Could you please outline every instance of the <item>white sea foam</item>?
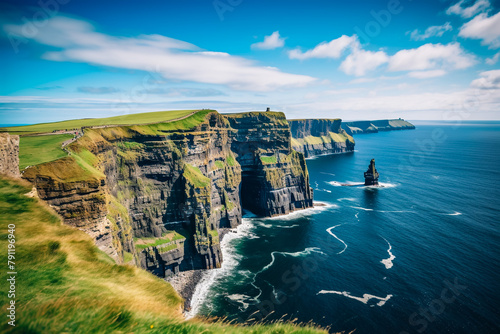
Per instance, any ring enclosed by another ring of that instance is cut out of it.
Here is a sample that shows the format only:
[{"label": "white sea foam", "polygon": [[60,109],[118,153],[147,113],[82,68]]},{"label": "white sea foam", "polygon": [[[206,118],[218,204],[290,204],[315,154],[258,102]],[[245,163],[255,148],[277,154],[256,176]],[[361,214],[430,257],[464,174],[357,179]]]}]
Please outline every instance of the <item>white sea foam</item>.
[{"label": "white sea foam", "polygon": [[344,245],[344,249],[341,251],[336,254],[340,254],[344,252],[347,248],[348,247],[346,243],[335,235],[332,231],[335,228],[344,224],[338,224],[340,225],[336,225],[327,229],[326,231],[335,238],[339,241]]},{"label": "white sea foam", "polygon": [[342,186],[342,184],[336,181],[329,181],[331,182],[326,182],[329,184],[333,186]]},{"label": "white sea foam", "polygon": [[242,294],[232,294],[232,295],[225,296],[233,302],[234,303],[239,304],[241,305],[237,307],[243,312],[247,309],[250,304],[250,303],[246,302],[252,297]]},{"label": "white sea foam", "polygon": [[372,299],[376,299],[380,301],[375,305],[381,307],[394,295],[388,294],[385,298],[376,296],[369,294],[363,294],[363,297],[358,297],[350,295],[350,293],[346,291],[321,290],[316,294],[333,294],[342,295],[349,298],[354,299],[363,303],[366,304]]},{"label": "white sea foam", "polygon": [[[206,270],[203,274],[202,278],[195,288],[191,301],[191,310],[184,315],[189,319],[197,315],[202,305],[206,302],[209,290],[217,280],[227,275],[230,275],[241,259],[241,256],[236,253],[231,245],[233,240],[243,238],[255,239],[253,238],[260,238],[251,231],[255,228],[253,222],[256,215],[244,209],[242,223],[235,229],[225,235],[220,245],[224,261],[219,269]],[[299,217],[308,216],[337,206],[332,204],[320,202],[314,202],[324,204],[324,206],[319,206],[312,208],[296,211],[285,216],[281,216],[272,218],[258,219],[261,220],[269,220],[273,219],[286,220],[292,220]],[[257,302],[263,291],[255,284],[256,275],[268,269],[275,261],[274,251],[271,255],[273,260],[261,270],[255,274],[251,285],[255,287],[260,293],[250,299]],[[309,249],[309,253],[320,250],[312,247],[301,252],[285,254],[283,255],[302,256],[300,253],[306,254]]]},{"label": "white sea foam", "polygon": [[457,211],[453,212],[455,213],[447,214],[444,215],[454,216],[458,216],[463,214]]},{"label": "white sea foam", "polygon": [[374,209],[366,208],[355,206],[351,206],[351,208],[357,209],[365,211],[374,211]]},{"label": "white sea foam", "polygon": [[381,264],[382,263],[385,265],[386,269],[389,269],[393,267],[393,263],[392,261],[396,258],[392,253],[391,251],[392,247],[390,243],[384,238],[383,239],[388,243],[389,247],[388,251],[387,251],[389,255],[389,258],[381,260]]},{"label": "white sea foam", "polygon": [[336,200],[343,202],[341,201],[346,201],[355,202],[357,201],[356,198],[340,198]]},{"label": "white sea foam", "polygon": [[332,176],[337,176],[335,174],[326,172],[321,172],[321,174],[331,175]]},{"label": "white sea foam", "polygon": [[338,208],[339,206],[335,204],[324,202],[315,201],[314,203],[317,204],[321,204],[321,206],[315,206],[312,208],[297,210],[286,215],[273,217],[269,218],[260,218],[263,220],[286,220],[284,221],[290,220],[294,220],[298,218],[309,216],[327,210],[331,208]]},{"label": "white sea foam", "polygon": [[380,181],[378,185],[369,186],[365,186],[363,182],[356,182],[348,181],[341,183],[343,182],[333,181],[328,181],[330,182],[325,182],[333,186],[343,186],[356,187],[373,189],[392,188],[397,187],[397,184],[389,183],[385,182],[381,182]]},{"label": "white sea foam", "polygon": [[397,184],[383,182],[379,182],[379,185],[377,186],[368,186],[366,187],[383,188],[392,188],[397,187]]},{"label": "white sea foam", "polygon": [[203,272],[203,276],[199,283],[196,286],[191,301],[191,309],[185,315],[188,320],[198,314],[202,305],[205,303],[210,289],[217,280],[231,273],[238,264],[242,256],[233,251],[231,245],[233,240],[245,237],[251,238],[255,235],[251,231],[254,227],[250,219],[244,218],[238,227],[225,235],[220,245],[224,261],[219,269],[207,270]]},{"label": "white sea foam", "polygon": [[309,255],[313,253],[318,253],[323,255],[327,255],[318,247],[309,247],[305,249],[306,250],[295,252],[277,252],[277,253],[294,257],[300,257]]},{"label": "white sea foam", "polygon": [[[401,210],[376,210],[368,208],[365,208],[357,206],[351,206],[351,208],[357,209],[365,211],[373,211],[383,213],[415,213],[415,211]],[[357,216],[356,217],[357,219]]]}]

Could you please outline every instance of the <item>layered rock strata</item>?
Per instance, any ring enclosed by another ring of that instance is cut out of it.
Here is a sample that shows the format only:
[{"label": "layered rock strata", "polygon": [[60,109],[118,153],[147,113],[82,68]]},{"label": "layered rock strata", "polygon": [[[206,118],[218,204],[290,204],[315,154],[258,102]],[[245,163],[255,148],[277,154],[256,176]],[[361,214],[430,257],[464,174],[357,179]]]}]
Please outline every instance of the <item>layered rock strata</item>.
[{"label": "layered rock strata", "polygon": [[19,168],[19,136],[15,135],[10,135],[7,133],[0,133],[0,173],[12,177],[20,177]]},{"label": "layered rock strata", "polygon": [[355,144],[354,139],[341,127],[342,121],[339,119],[303,119],[299,120],[288,120],[293,138],[292,141],[293,149],[304,154],[306,158],[321,155],[353,152]]}]

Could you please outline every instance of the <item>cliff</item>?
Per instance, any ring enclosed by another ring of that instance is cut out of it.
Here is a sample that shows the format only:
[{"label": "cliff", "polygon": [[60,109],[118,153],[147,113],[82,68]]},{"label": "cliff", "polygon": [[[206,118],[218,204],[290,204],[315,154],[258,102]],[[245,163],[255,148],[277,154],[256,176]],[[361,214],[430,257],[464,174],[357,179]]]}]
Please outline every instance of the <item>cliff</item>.
[{"label": "cliff", "polygon": [[387,120],[364,121],[360,121],[346,122],[342,123],[342,127],[347,133],[351,135],[365,133],[376,133],[380,131],[406,130],[415,129],[414,125],[402,119],[389,119]]},{"label": "cliff", "polygon": [[300,120],[288,120],[290,127],[292,138],[292,143],[293,149],[304,154],[305,157],[310,157],[320,155],[328,154],[345,153],[354,151],[355,142],[351,135],[346,132],[341,126],[343,122],[339,119],[302,119]]},{"label": "cliff", "polygon": [[219,229],[236,226],[241,223],[243,207],[261,216],[273,216],[312,206],[312,191],[309,186],[309,178],[303,155],[292,150],[290,129],[283,113],[249,113],[224,116],[212,110],[202,110],[178,121],[141,125],[117,126],[85,129],[83,137],[67,146],[69,157],[27,168],[23,176],[34,184],[40,197],[50,204],[64,219],[66,223],[83,230],[93,237],[98,247],[119,262],[129,262],[132,258],[136,264],[160,276],[167,276],[182,270],[218,268],[223,260],[219,242]]},{"label": "cliff", "polygon": [[19,168],[19,136],[15,135],[13,136],[6,133],[0,133],[0,173],[12,177],[20,177]]}]

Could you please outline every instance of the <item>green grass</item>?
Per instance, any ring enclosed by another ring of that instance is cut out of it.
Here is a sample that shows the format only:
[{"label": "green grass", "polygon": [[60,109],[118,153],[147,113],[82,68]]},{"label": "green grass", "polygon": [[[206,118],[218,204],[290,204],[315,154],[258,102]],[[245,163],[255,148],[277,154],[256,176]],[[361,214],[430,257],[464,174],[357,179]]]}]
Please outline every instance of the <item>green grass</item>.
[{"label": "green grass", "polygon": [[305,145],[320,145],[324,143],[339,142],[346,142],[347,139],[354,144],[354,139],[350,136],[346,134],[344,130],[339,133],[329,132],[329,136],[323,136],[319,137],[313,136],[309,136],[302,138],[292,138],[292,147],[299,147]]},{"label": "green grass", "polygon": [[276,156],[261,156],[260,158],[263,164],[275,164],[277,163],[277,159]]},{"label": "green grass", "polygon": [[37,165],[45,162],[49,162],[67,156],[66,152],[62,150],[61,146],[64,141],[73,138],[73,135],[65,134],[60,135],[30,136],[22,137],[20,138],[19,157],[21,170],[29,166]]},{"label": "green grass", "polygon": [[133,259],[133,254],[128,252],[124,252],[124,263],[128,263],[132,261]]},{"label": "green grass", "polygon": [[204,188],[210,185],[210,179],[202,174],[202,173],[199,168],[188,164],[185,164],[184,171],[183,176],[184,174],[185,179],[198,188]]},{"label": "green grass", "polygon": [[225,166],[224,162],[218,160],[214,162],[217,168],[220,169],[224,169],[225,167]]},{"label": "green grass", "polygon": [[104,118],[71,120],[51,123],[43,123],[25,126],[15,127],[0,128],[0,132],[8,132],[12,134],[43,133],[59,130],[66,130],[75,129],[83,127],[87,127],[109,125],[127,125],[146,124],[163,122],[187,116],[196,110],[174,110],[172,111],[164,111],[133,114]]},{"label": "green grass", "polygon": [[[197,318],[185,321],[182,314],[182,300],[168,283],[141,269],[126,265],[117,265],[106,255],[95,247],[91,238],[83,232],[63,224],[48,206],[37,200],[23,195],[31,190],[31,185],[20,181],[0,179],[0,250],[0,261],[7,266],[8,224],[15,223],[17,280],[16,289],[16,328],[7,324],[7,305],[10,301],[6,293],[0,294],[0,317],[5,320],[0,323],[0,333],[149,333],[153,334],[168,333],[176,334],[205,333],[249,334],[280,333],[327,333],[327,331],[312,327],[280,322],[267,325],[240,326],[230,325],[217,319],[207,320]],[[0,272],[0,280],[6,283],[7,269]]]},{"label": "green grass", "polygon": [[226,158],[226,159],[228,166],[232,167],[236,166],[236,161],[234,157],[230,154],[228,154]]},{"label": "green grass", "polygon": [[163,233],[162,237],[158,238],[134,238],[135,243],[135,247],[140,250],[144,249],[149,247],[158,246],[178,240],[185,239],[185,237],[174,231],[170,231],[170,232]]}]

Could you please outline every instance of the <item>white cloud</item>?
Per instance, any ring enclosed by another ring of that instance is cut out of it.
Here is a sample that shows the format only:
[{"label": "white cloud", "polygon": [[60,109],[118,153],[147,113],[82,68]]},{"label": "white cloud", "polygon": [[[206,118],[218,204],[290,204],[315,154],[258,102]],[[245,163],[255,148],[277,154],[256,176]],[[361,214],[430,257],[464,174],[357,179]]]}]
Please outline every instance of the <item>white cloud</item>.
[{"label": "white cloud", "polygon": [[479,15],[470,21],[464,24],[460,29],[459,36],[469,38],[482,40],[481,45],[489,45],[490,48],[500,48],[500,12],[490,17],[485,13]]},{"label": "white cloud", "polygon": [[352,52],[341,64],[339,68],[345,73],[350,75],[361,76],[365,75],[366,73],[375,69],[381,65],[388,62],[389,58],[385,52],[381,51],[373,52],[355,48]]},{"label": "white cloud", "polygon": [[408,73],[408,76],[411,77],[419,79],[424,79],[437,77],[445,75],[447,72],[443,70],[429,70],[427,71],[413,71]]},{"label": "white cloud", "polygon": [[342,36],[329,42],[322,42],[312,49],[302,52],[299,48],[289,51],[289,59],[298,59],[302,60],[312,58],[333,58],[337,59],[341,57],[344,51],[350,48],[355,47],[359,45],[358,39],[356,35],[350,36],[342,35]]},{"label": "white cloud", "polygon": [[22,25],[12,25],[4,26],[7,32],[14,35],[33,39],[42,44],[61,48],[63,50],[44,53],[43,58],[55,61],[65,61],[82,62],[97,65],[136,70],[155,71],[167,79],[226,85],[236,90],[265,91],[290,87],[302,87],[317,80],[313,77],[282,72],[274,68],[259,66],[247,59],[230,55],[226,53],[205,51],[190,43],[158,35],[143,35],[133,38],[111,36],[95,32],[93,26],[86,22],[61,16],[48,19],[35,35],[25,35],[26,26],[29,22]]},{"label": "white cloud", "polygon": [[440,26],[432,26],[428,27],[422,34],[418,29],[413,30],[410,34],[411,39],[417,41],[426,39],[434,36],[441,37],[445,32],[450,31],[453,29],[450,23],[446,21],[446,23]]},{"label": "white cloud", "polygon": [[477,14],[481,12],[487,11],[490,7],[490,2],[487,0],[478,0],[473,4],[469,6],[466,5],[471,2],[469,1],[462,0],[448,8],[446,12],[448,15],[455,14],[460,16],[464,18],[470,18]]},{"label": "white cloud", "polygon": [[402,50],[398,52],[390,58],[389,65],[389,71],[417,71],[441,69],[462,69],[470,67],[476,63],[475,57],[465,52],[458,43],[451,43],[446,45],[429,43],[421,46],[419,48]]},{"label": "white cloud", "polygon": [[497,63],[500,58],[500,52],[497,53],[493,56],[490,58],[488,58],[485,60],[486,64],[491,65],[493,65]]},{"label": "white cloud", "polygon": [[284,46],[285,42],[285,38],[281,38],[279,32],[280,31],[276,31],[271,34],[272,35],[266,36],[265,35],[264,40],[265,41],[252,44],[251,47],[253,49],[261,49],[266,50],[279,48]]},{"label": "white cloud", "polygon": [[491,70],[493,71],[488,71],[480,73],[481,77],[471,82],[471,87],[479,89],[500,89],[500,70]]}]

